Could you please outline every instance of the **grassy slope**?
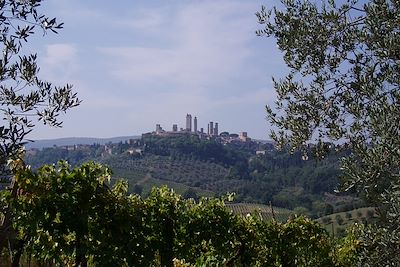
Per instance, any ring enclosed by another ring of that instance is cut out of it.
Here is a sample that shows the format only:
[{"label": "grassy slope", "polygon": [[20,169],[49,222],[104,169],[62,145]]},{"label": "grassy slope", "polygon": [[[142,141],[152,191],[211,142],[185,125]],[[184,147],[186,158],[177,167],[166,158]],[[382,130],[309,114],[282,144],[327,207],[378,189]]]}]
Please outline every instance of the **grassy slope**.
[{"label": "grassy slope", "polygon": [[[364,207],[345,212],[340,212],[324,216],[315,220],[322,225],[327,231],[335,236],[343,236],[346,229],[355,223],[370,223],[374,221],[376,216],[375,209],[372,207]],[[280,222],[286,222],[290,217],[295,216],[293,211],[287,209],[276,207],[272,207],[266,205],[251,203],[227,203],[227,207],[233,211],[234,213],[245,217],[248,214],[257,214],[262,217],[262,219],[267,221],[275,219]]]},{"label": "grassy slope", "polygon": [[345,212],[340,212],[321,217],[316,220],[326,228],[329,232],[340,236],[346,228],[355,223],[366,223],[373,222],[376,216],[374,207],[366,207],[364,208],[360,208]]},{"label": "grassy slope", "polygon": [[212,196],[216,194],[206,185],[212,185],[219,182],[225,178],[229,170],[221,165],[213,163],[187,159],[175,159],[165,156],[160,156],[151,155],[137,159],[124,158],[123,160],[117,160],[114,158],[109,161],[104,162],[112,168],[116,178],[128,179],[131,188],[136,185],[142,186],[144,195],[151,190],[151,187],[165,185],[172,188],[179,193],[183,193],[186,189],[191,188],[195,190],[200,196]]}]

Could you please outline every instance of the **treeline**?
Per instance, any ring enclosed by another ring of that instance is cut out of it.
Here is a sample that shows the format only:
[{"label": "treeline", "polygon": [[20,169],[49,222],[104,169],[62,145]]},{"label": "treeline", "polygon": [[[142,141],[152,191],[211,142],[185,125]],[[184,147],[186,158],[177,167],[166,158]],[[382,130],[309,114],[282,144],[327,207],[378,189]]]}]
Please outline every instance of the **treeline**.
[{"label": "treeline", "polygon": [[[195,136],[163,137],[151,136],[144,140],[146,145],[146,151],[153,154],[167,156],[173,159],[200,160],[219,164],[228,170],[224,178],[212,179],[213,174],[207,173],[206,177],[198,177],[185,182],[190,186],[196,186],[219,193],[230,192],[237,192],[237,202],[272,203],[277,206],[293,209],[308,215],[317,217],[337,211],[348,210],[362,206],[362,202],[358,200],[345,203],[328,203],[323,199],[326,192],[333,193],[339,183],[339,158],[350,152],[344,151],[338,153],[334,152],[334,148],[324,161],[319,161],[312,156],[313,147],[309,148],[309,158],[305,161],[300,151],[292,154],[285,150],[279,151],[272,148],[270,144],[265,144],[254,142],[242,142],[222,144],[216,140],[201,140]],[[180,182],[176,176],[172,176],[171,181]],[[258,156],[254,155],[256,151],[263,151]],[[169,159],[170,164],[173,165],[174,160]],[[169,168],[167,163],[164,168]]]},{"label": "treeline", "polygon": [[25,157],[26,163],[30,165],[33,169],[37,169],[42,166],[46,164],[54,164],[61,160],[65,160],[73,166],[77,166],[83,163],[83,162],[100,158],[104,150],[102,146],[94,144],[89,147],[85,149],[68,150],[68,149],[61,147],[52,147],[44,148],[40,150],[34,150],[34,153],[28,153]]},{"label": "treeline", "polygon": [[202,140],[196,136],[188,135],[172,137],[165,137],[151,136],[143,138],[143,141],[145,145],[145,152],[157,155],[170,156],[173,158],[185,157],[189,156],[193,159],[218,163],[226,167],[234,167],[238,176],[245,176],[248,165],[248,158],[253,154],[254,149],[237,149],[236,147],[229,145],[224,145],[216,139],[206,140]]}]

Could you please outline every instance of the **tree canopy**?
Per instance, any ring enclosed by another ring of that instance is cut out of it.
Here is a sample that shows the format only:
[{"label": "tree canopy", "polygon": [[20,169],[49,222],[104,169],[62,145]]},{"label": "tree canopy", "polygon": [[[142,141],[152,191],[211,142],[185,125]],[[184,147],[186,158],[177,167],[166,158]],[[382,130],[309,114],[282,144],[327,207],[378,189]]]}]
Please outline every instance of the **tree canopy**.
[{"label": "tree canopy", "polygon": [[[64,86],[57,86],[39,77],[39,67],[37,63],[37,55],[28,53],[27,45],[33,34],[45,34],[50,31],[55,33],[64,26],[55,19],[40,13],[41,0],[28,0],[24,1],[2,0],[0,4],[0,44],[2,53],[0,57],[0,116],[2,120],[0,124],[0,182],[6,181],[11,182],[10,162],[14,161],[15,165],[20,165],[23,145],[28,141],[26,136],[34,129],[36,121],[40,121],[45,124],[57,127],[61,126],[61,122],[58,116],[69,109],[78,105],[80,101],[72,90],[72,86],[68,84]],[[4,214],[0,219],[0,249],[4,248],[6,239],[12,239],[11,226],[11,215],[7,207],[2,207]],[[13,179],[12,184],[12,196],[16,197],[18,185]]]},{"label": "tree canopy", "polygon": [[50,31],[55,33],[63,27],[63,23],[59,23],[56,19],[40,14],[41,1],[36,0],[22,1],[5,0],[0,2],[0,44],[2,52],[0,59],[0,110],[2,121],[0,125],[0,164],[3,168],[8,159],[17,155],[21,147],[26,141],[27,134],[34,128],[36,119],[51,126],[60,126],[61,122],[58,118],[59,114],[79,104],[79,100],[73,91],[71,85],[56,86],[49,82],[39,78],[39,68],[36,54],[25,54],[26,47],[32,35],[37,34],[45,34]]},{"label": "tree canopy", "polygon": [[[278,96],[275,107],[267,106],[268,119],[280,129],[271,133],[280,146],[288,144],[294,149],[304,149],[309,143],[316,143],[316,154],[323,157],[329,145],[326,141],[333,141],[351,148],[353,154],[342,160],[343,177],[342,190],[356,190],[379,209],[381,226],[388,232],[398,233],[399,217],[398,208],[399,200],[398,189],[400,185],[400,52],[400,5],[398,0],[374,0],[361,3],[351,0],[339,4],[333,0],[324,1],[320,3],[296,0],[281,0],[283,7],[268,9],[264,7],[256,14],[259,22],[265,27],[256,33],[276,38],[278,46],[290,71],[285,78],[273,81]],[[377,238],[382,242],[374,241],[380,252],[365,261],[369,264],[399,264],[400,260],[396,252],[400,246],[398,234],[394,234],[391,238],[377,234]]]}]

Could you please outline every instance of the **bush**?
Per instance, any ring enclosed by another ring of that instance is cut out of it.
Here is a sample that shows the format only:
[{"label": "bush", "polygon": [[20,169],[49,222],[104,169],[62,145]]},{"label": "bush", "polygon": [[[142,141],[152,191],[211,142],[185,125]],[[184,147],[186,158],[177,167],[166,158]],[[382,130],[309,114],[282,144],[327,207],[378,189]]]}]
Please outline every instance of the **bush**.
[{"label": "bush", "polygon": [[346,235],[346,231],[345,228],[339,227],[336,228],[336,233],[337,237],[344,237]]},{"label": "bush", "polygon": [[369,209],[369,211],[368,209],[366,213],[366,217],[369,221],[370,220],[374,217],[375,213],[374,211]]},{"label": "bush", "polygon": [[340,216],[339,214],[335,216],[335,219],[338,224],[338,225],[342,225],[344,221],[344,220],[341,215]]},{"label": "bush", "polygon": [[[58,166],[44,166],[35,173],[26,168],[17,173],[16,179],[25,193],[11,204],[16,220],[14,224],[16,232],[21,233],[18,237],[26,252],[38,260],[52,259],[58,265],[84,265],[88,258],[95,266],[149,266],[155,262],[162,266],[172,266],[174,258],[186,260],[174,262],[191,266],[206,262],[206,266],[234,266],[243,263],[253,266],[333,266],[335,261],[335,246],[328,233],[318,223],[303,217],[296,218],[284,223],[262,221],[258,216],[239,217],[226,208],[225,201],[233,200],[231,195],[218,199],[209,199],[201,198],[197,203],[192,199],[186,200],[165,187],[161,188],[154,188],[148,198],[142,198],[138,195],[128,195],[128,182],[117,182],[111,189],[105,184],[110,175],[110,170],[100,164],[89,163],[73,169],[64,162],[60,162]],[[7,203],[7,192],[0,199]]]},{"label": "bush", "polygon": [[331,217],[329,216],[324,217],[322,219],[322,223],[326,224],[330,224],[332,221]]}]

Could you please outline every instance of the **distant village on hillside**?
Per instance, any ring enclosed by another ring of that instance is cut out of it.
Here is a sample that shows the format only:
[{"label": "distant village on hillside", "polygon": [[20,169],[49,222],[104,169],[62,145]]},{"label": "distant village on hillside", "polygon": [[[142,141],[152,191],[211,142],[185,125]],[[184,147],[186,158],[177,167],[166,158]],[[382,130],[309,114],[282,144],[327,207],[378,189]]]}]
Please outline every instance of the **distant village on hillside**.
[{"label": "distant village on hillside", "polygon": [[[189,136],[187,135],[197,136],[201,139],[206,140],[214,140],[222,144],[236,144],[240,145],[244,144],[253,145],[262,144],[260,143],[268,144],[268,148],[272,149],[273,147],[271,142],[264,143],[265,142],[255,141],[248,137],[247,132],[231,133],[224,131],[219,134],[219,123],[217,122],[210,121],[207,126],[207,132],[204,131],[204,128],[198,128],[198,120],[196,116],[194,117],[190,114],[186,114],[186,128],[181,127],[178,131],[178,125],[173,123],[171,131],[167,131],[162,128],[161,124],[156,124],[155,131],[142,134],[142,138],[138,137],[132,138],[128,138],[125,140],[117,142],[110,142],[102,144],[96,142],[90,143],[80,143],[64,145],[58,145],[54,144],[52,147],[70,151],[88,151],[93,149],[97,149],[101,151],[100,154],[103,156],[123,153],[127,153],[131,155],[136,154],[142,155],[145,151],[144,150],[145,144],[143,140],[147,137],[155,136],[160,137]],[[42,149],[36,148],[31,148],[26,150],[26,156],[34,156]],[[255,154],[265,154],[265,150],[256,150]]]},{"label": "distant village on hillside", "polygon": [[143,134],[143,136],[155,135],[160,136],[164,136],[189,135],[196,135],[202,139],[208,139],[217,138],[221,139],[222,143],[227,143],[234,142],[238,141],[243,142],[251,141],[251,138],[248,137],[247,132],[241,132],[238,134],[231,134],[227,132],[221,132],[219,135],[219,123],[217,122],[210,121],[207,126],[207,132],[204,131],[204,128],[198,128],[198,120],[196,116],[192,119],[192,115],[187,113],[186,118],[186,128],[181,127],[178,131],[178,125],[173,123],[171,131],[167,131],[162,128],[161,124],[156,124],[155,131],[148,133]]}]

